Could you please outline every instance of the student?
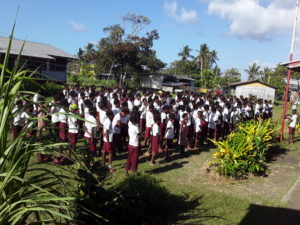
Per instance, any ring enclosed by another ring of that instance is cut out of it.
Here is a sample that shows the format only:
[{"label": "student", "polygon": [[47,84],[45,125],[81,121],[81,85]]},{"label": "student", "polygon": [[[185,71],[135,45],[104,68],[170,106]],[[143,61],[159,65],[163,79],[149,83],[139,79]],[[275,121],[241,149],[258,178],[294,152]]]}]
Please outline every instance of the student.
[{"label": "student", "polygon": [[108,167],[111,173],[114,172],[112,165],[113,157],[112,143],[113,139],[112,122],[114,115],[113,111],[109,110],[106,113],[107,118],[104,123],[103,126],[103,141],[104,141],[102,153],[102,160],[103,166],[105,165],[106,161],[106,154],[110,155],[109,156],[108,163],[109,163]]},{"label": "student", "polygon": [[33,126],[34,124],[32,120],[33,112],[33,106],[31,105],[26,105],[25,107],[25,111],[21,114],[21,118],[24,122],[23,123],[25,128],[26,126],[27,130],[26,137],[30,138],[34,136],[35,132],[35,129],[34,131]]},{"label": "student", "polygon": [[216,108],[212,108],[211,111],[210,115],[209,116],[208,128],[209,132],[208,130],[209,135],[208,135],[210,139],[212,139],[216,140],[215,130],[216,128],[216,116],[217,118],[216,112]]},{"label": "student", "polygon": [[[73,150],[74,152],[76,148],[77,139],[79,130],[79,126],[78,119],[74,116],[78,116],[77,115],[78,106],[76,104],[72,104],[70,107],[70,112],[68,116],[67,123],[68,121],[68,141],[70,145]],[[71,151],[69,151],[69,158],[71,158]]]},{"label": "student", "polygon": [[[154,123],[153,113],[154,107],[153,104],[149,105],[149,108],[146,114],[146,126],[145,137],[145,141],[144,142],[146,148],[147,144],[149,144],[149,149],[150,147],[150,138],[151,128]],[[148,156],[150,155],[148,151],[147,157]]]},{"label": "student", "polygon": [[144,98],[142,102],[142,104],[140,108],[139,106],[140,118],[140,131],[141,135],[145,130],[146,122],[146,115],[148,106],[148,102],[146,98]]},{"label": "student", "polygon": [[96,109],[92,108],[91,108],[88,115],[86,115],[85,128],[84,127],[85,132],[84,134],[84,138],[87,142],[89,146],[88,152],[89,151],[93,156],[97,150],[96,145],[97,142],[96,139],[97,119],[96,121],[97,114]]},{"label": "student", "polygon": [[129,139],[128,148],[128,157],[127,162],[125,168],[125,175],[128,176],[128,171],[131,170],[132,172],[136,172],[137,171],[139,155],[139,151],[140,143],[139,139],[140,135],[140,131],[138,126],[139,122],[139,118],[138,115],[132,114],[130,117],[128,128]]},{"label": "student", "polygon": [[236,107],[234,107],[230,115],[230,127],[231,133],[235,128],[235,126],[237,122],[238,122],[240,118],[239,119],[239,114]]},{"label": "student", "polygon": [[21,116],[23,112],[22,108],[23,106],[23,102],[22,100],[18,100],[16,103],[16,107],[12,112],[12,113],[14,116],[12,127],[13,127],[13,140],[15,140],[19,135],[22,129],[22,120]]},{"label": "student", "polygon": [[60,96],[54,96],[54,100],[53,105],[52,104],[49,111],[51,118],[51,126],[53,130],[54,137],[58,137],[59,135],[59,115],[60,107],[58,106],[60,103]]},{"label": "student", "polygon": [[59,111],[59,136],[61,141],[66,142],[67,140],[67,117],[65,109],[66,108],[68,107],[68,103],[66,99],[63,99],[61,102],[61,107]]},{"label": "student", "polygon": [[201,111],[198,111],[197,116],[197,118],[195,120],[195,125],[194,123],[195,129],[194,127],[195,131],[195,138],[194,149],[197,149],[198,145],[198,142],[201,137],[201,128],[203,119],[203,115]]},{"label": "student", "polygon": [[112,146],[113,146],[114,155],[115,155],[117,150],[117,152],[121,152],[122,148],[121,142],[122,128],[122,119],[124,124],[125,122],[127,125],[127,121],[125,118],[128,112],[128,110],[126,109],[122,109],[121,112],[117,113],[114,117],[112,121],[113,138],[113,142]]},{"label": "student", "polygon": [[286,118],[290,121],[288,133],[289,133],[288,142],[289,144],[294,143],[295,129],[297,122],[298,117],[297,112],[298,111],[294,109],[293,111],[292,109],[292,115]]},{"label": "student", "polygon": [[189,128],[187,124],[188,120],[188,115],[187,113],[183,113],[182,118],[182,120],[180,124],[179,135],[179,140],[178,142],[179,146],[180,154],[183,154],[188,141],[187,142],[188,131],[189,133]]},{"label": "student", "polygon": [[45,102],[45,99],[42,97],[40,97],[40,101],[37,107],[38,112],[37,110],[38,126],[38,136],[42,136],[42,132],[46,130],[46,125],[45,121],[46,113],[45,104],[44,106]]},{"label": "student", "polygon": [[160,123],[161,119],[159,114],[156,114],[154,118],[154,123],[151,128],[151,135],[152,133],[151,140],[151,152],[152,156],[151,157],[151,161],[150,165],[156,165],[155,157],[158,153],[160,148],[160,134],[161,136],[160,127]]},{"label": "student", "polygon": [[174,113],[171,113],[167,122],[166,129],[164,137],[166,141],[164,151],[165,153],[164,160],[168,160],[169,159],[169,155],[168,152],[170,148],[173,148],[174,130],[174,124],[176,116]]}]

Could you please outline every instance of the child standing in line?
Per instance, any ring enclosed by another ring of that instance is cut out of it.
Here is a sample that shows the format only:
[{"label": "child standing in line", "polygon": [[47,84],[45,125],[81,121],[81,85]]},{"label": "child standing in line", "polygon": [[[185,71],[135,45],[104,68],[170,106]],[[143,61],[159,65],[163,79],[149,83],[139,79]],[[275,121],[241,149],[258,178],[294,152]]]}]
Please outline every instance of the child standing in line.
[{"label": "child standing in line", "polygon": [[151,161],[150,165],[156,165],[155,157],[158,152],[159,152],[160,144],[160,134],[161,136],[160,127],[160,123],[161,119],[159,114],[157,115],[155,115],[154,120],[154,124],[153,124],[151,129],[152,133],[151,140],[151,152],[152,156],[151,157]]},{"label": "child standing in line", "polygon": [[216,128],[216,120],[218,120],[216,113],[216,108],[212,108],[209,117],[208,127],[209,131],[208,130],[209,135],[208,135],[210,139],[212,139],[216,140],[215,130]]},{"label": "child standing in line", "polygon": [[[79,130],[79,125],[78,120],[75,116],[77,115],[77,111],[78,107],[76,104],[72,104],[70,107],[70,112],[68,116],[67,123],[68,121],[68,141],[70,145],[73,150],[74,152],[76,148],[77,139]],[[69,151],[69,158],[71,158],[71,151]]]},{"label": "child standing in line", "polygon": [[194,149],[198,149],[197,148],[199,140],[201,137],[201,130],[202,130],[201,128],[203,119],[203,115],[201,111],[198,111],[197,116],[197,118],[195,120],[195,140]]},{"label": "child standing in line", "polygon": [[[154,107],[152,103],[150,106],[149,104],[149,108],[146,114],[146,124],[145,139],[144,144],[146,148],[147,144],[149,144],[149,148],[150,148],[150,144],[151,142],[150,138],[151,128],[154,123],[153,114]],[[145,154],[148,153],[146,156],[149,156],[150,154],[148,150]]]},{"label": "child standing in line", "polygon": [[297,122],[298,119],[297,110],[293,109],[295,110],[292,110],[292,115],[286,118],[290,119],[288,120],[290,121],[288,133],[289,133],[288,142],[289,144],[294,143],[295,129]]},{"label": "child standing in line", "polygon": [[188,119],[188,115],[187,113],[183,113],[179,131],[179,140],[178,142],[179,146],[180,154],[183,154],[188,141],[187,140],[189,129],[188,124],[187,126]]},{"label": "child standing in line", "polygon": [[128,127],[129,140],[128,147],[128,157],[127,162],[125,168],[125,175],[128,176],[128,171],[131,170],[132,172],[136,172],[137,170],[139,155],[139,151],[140,143],[139,139],[140,135],[140,131],[138,126],[139,122],[139,118],[138,115],[134,114],[133,113],[130,117],[130,119]]},{"label": "child standing in line", "polygon": [[113,170],[112,166],[113,156],[112,144],[113,140],[112,121],[114,117],[114,115],[113,111],[110,110],[106,112],[107,119],[105,121],[103,125],[103,142],[104,140],[102,155],[102,163],[104,167],[106,160],[106,154],[110,155],[109,156],[108,163],[109,163],[108,167],[111,173],[115,171]]},{"label": "child standing in line", "polygon": [[22,129],[22,120],[21,116],[23,112],[22,108],[23,106],[23,102],[22,100],[18,100],[16,103],[16,108],[11,112],[14,114],[13,125],[12,123],[13,131],[13,140],[15,140],[19,135]]},{"label": "child standing in line", "polygon": [[66,142],[67,140],[67,117],[65,109],[66,108],[68,107],[68,103],[66,99],[63,99],[61,103],[61,107],[59,113],[59,136],[61,141]]},{"label": "child standing in line", "polygon": [[84,139],[88,142],[89,146],[89,150],[88,148],[89,153],[94,154],[96,151],[96,135],[97,123],[96,116],[97,118],[97,113],[95,109],[93,108],[91,108],[86,116],[85,127]]},{"label": "child standing in line", "polygon": [[174,131],[174,124],[176,117],[177,116],[173,113],[172,112],[169,116],[168,123],[167,121],[166,129],[164,137],[166,141],[165,146],[164,152],[165,152],[164,160],[166,160],[166,162],[169,158],[169,154],[168,153],[169,149],[173,147]]}]

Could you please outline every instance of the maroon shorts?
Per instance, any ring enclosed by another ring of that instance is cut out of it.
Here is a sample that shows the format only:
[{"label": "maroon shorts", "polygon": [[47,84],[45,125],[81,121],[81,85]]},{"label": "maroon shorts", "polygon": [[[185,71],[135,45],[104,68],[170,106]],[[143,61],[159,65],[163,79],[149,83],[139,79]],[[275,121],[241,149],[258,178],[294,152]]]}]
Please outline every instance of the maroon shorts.
[{"label": "maroon shorts", "polygon": [[146,127],[145,136],[145,138],[150,138],[151,127]]},{"label": "maroon shorts", "polygon": [[13,126],[13,139],[15,140],[18,136],[20,133],[22,129],[22,126]]},{"label": "maroon shorts", "polygon": [[94,138],[84,137],[84,139],[88,142],[89,146],[89,151],[92,152],[96,151],[96,140]]},{"label": "maroon shorts", "polygon": [[151,141],[151,149],[152,153],[153,153],[157,154],[159,150],[159,138],[160,140],[159,136],[152,136]]},{"label": "maroon shorts", "polygon": [[60,121],[59,126],[59,136],[61,140],[65,142],[66,140],[67,142],[67,123],[61,123]]},{"label": "maroon shorts", "polygon": [[288,133],[293,135],[294,133],[295,135],[295,128],[289,127],[288,132]]},{"label": "maroon shorts", "polygon": [[139,155],[139,147],[128,145],[128,159],[126,165],[126,170],[130,170],[134,172],[137,170]]},{"label": "maroon shorts", "polygon": [[107,154],[112,154],[113,153],[112,149],[111,144],[110,142],[104,142],[103,148],[104,152],[109,153]]},{"label": "maroon shorts", "polygon": [[200,139],[201,135],[201,131],[197,132],[195,132],[195,139]]},{"label": "maroon shorts", "polygon": [[140,128],[143,130],[145,127],[146,123],[146,119],[142,119],[141,117],[140,122]]},{"label": "maroon shorts", "polygon": [[68,143],[73,146],[75,147],[77,142],[77,138],[78,134],[76,133],[68,133]]},{"label": "maroon shorts", "polygon": [[173,139],[166,139],[166,145],[168,148],[172,148],[173,146]]}]

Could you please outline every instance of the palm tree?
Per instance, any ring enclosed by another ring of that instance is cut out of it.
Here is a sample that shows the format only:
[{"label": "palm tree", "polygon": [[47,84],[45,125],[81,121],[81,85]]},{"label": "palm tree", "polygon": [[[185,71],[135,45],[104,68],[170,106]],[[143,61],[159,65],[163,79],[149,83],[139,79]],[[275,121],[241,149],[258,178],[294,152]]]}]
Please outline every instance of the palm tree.
[{"label": "palm tree", "polygon": [[77,53],[78,58],[81,60],[84,58],[85,52],[82,48],[79,48],[78,52]]},{"label": "palm tree", "polygon": [[216,50],[212,50],[210,53],[210,66],[215,65],[218,63],[216,61],[220,60],[219,59],[217,55],[217,51]]},{"label": "palm tree", "polygon": [[249,65],[248,69],[247,69],[244,71],[248,73],[248,80],[253,80],[257,79],[260,75],[261,73],[259,64],[258,66],[257,63],[253,63],[252,65]]},{"label": "palm tree", "polygon": [[185,45],[178,54],[179,57],[181,57],[181,60],[185,61],[189,58],[190,58],[194,57],[189,53],[193,50],[190,48],[189,49],[189,45]]},{"label": "palm tree", "polygon": [[209,62],[210,56],[210,52],[208,47],[206,43],[205,43],[201,45],[200,46],[199,54],[198,58],[201,72],[202,75],[203,70],[206,69],[207,69]]},{"label": "palm tree", "polygon": [[263,70],[262,75],[262,77],[263,75],[262,80],[268,84],[269,84],[272,72],[272,69],[268,67],[265,67]]}]

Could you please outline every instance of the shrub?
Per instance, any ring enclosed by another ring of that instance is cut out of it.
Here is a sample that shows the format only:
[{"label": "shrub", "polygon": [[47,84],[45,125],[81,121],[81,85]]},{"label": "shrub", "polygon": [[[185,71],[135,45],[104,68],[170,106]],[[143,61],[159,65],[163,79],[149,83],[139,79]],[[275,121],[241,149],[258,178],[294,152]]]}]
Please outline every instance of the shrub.
[{"label": "shrub", "polygon": [[40,86],[42,87],[41,88],[43,89],[45,96],[52,96],[58,93],[59,91],[60,93],[63,89],[64,88],[62,84],[58,84],[54,82],[49,81]]},{"label": "shrub", "polygon": [[118,84],[117,80],[100,80],[93,78],[88,77],[78,74],[76,75],[68,75],[67,82],[70,85],[77,84],[82,87],[83,86],[87,86],[94,85],[97,87],[113,87],[118,86]]},{"label": "shrub", "polygon": [[256,175],[263,174],[266,169],[265,165],[266,157],[269,148],[272,144],[272,140],[274,140],[274,136],[275,130],[272,124],[270,119],[266,121],[249,121],[243,124],[239,124],[237,130],[233,132],[228,136],[226,140],[220,141],[213,141],[218,149],[214,155],[214,159],[211,164],[216,166],[218,173],[227,177],[244,178],[250,173]]}]

